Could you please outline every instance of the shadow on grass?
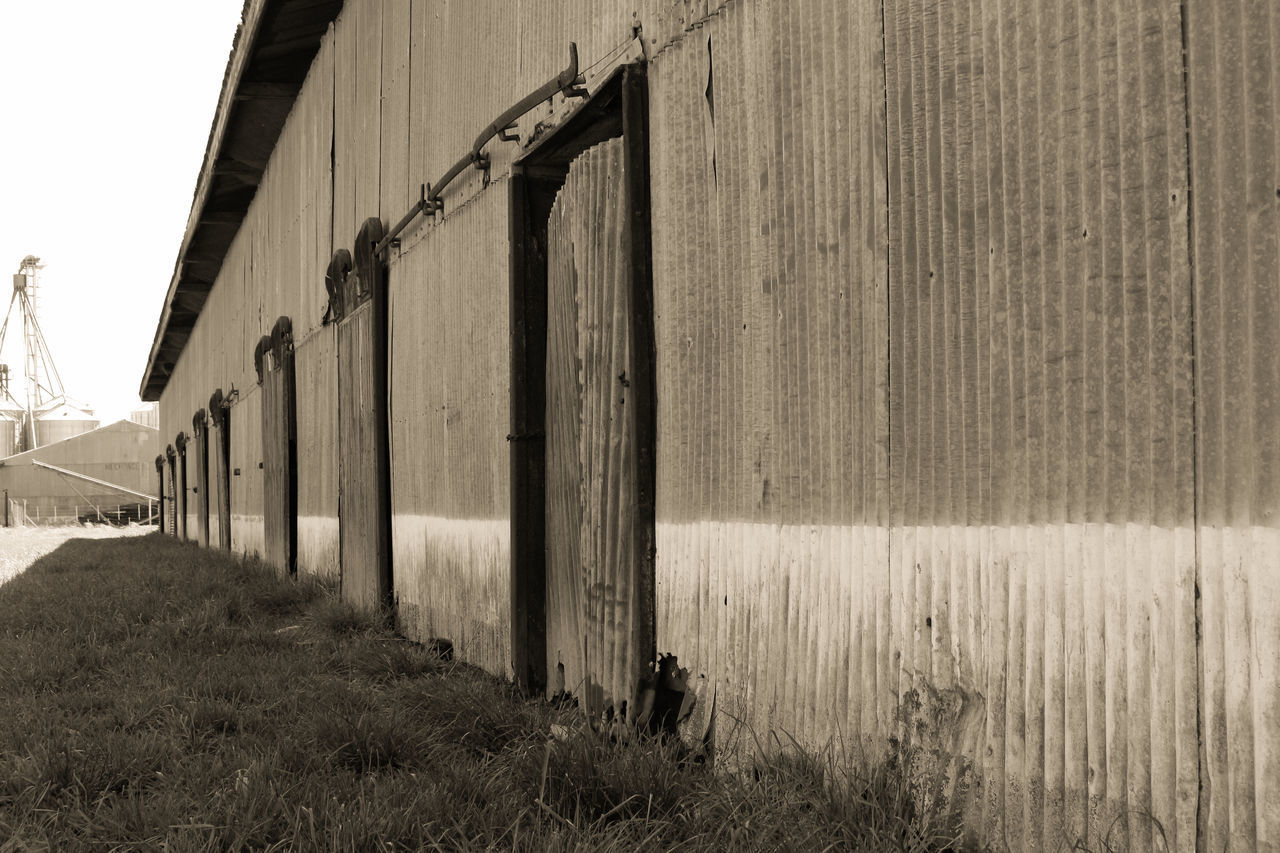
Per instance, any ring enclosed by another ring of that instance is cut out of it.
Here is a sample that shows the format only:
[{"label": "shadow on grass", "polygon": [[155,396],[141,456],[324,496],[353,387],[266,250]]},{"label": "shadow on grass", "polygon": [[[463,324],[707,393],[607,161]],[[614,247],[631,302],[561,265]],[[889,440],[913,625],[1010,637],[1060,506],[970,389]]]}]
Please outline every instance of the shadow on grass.
[{"label": "shadow on grass", "polygon": [[928,850],[945,848],[948,838],[911,836],[888,809],[871,816],[858,804],[876,793],[841,783],[816,756],[773,762],[751,773],[717,773],[685,760],[676,743],[593,730],[576,711],[521,697],[510,685],[391,634],[380,617],[338,601],[324,582],[281,578],[266,566],[154,535],[129,539],[69,541],[0,590],[0,785],[0,835],[11,849],[166,848],[176,850],[282,849],[723,850],[817,849]]}]

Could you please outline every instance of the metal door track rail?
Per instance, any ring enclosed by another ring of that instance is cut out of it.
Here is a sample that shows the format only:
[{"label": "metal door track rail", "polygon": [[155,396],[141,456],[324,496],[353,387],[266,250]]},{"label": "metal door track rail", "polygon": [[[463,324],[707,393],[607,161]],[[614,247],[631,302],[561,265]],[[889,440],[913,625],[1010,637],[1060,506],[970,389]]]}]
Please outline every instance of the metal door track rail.
[{"label": "metal door track rail", "polygon": [[376,254],[382,254],[397,240],[400,233],[420,214],[432,215],[443,210],[444,205],[440,195],[470,164],[483,171],[490,169],[491,159],[483,150],[484,146],[496,136],[503,141],[518,142],[520,138],[514,133],[516,120],[540,103],[560,93],[568,97],[586,98],[589,94],[585,86],[585,76],[579,74],[579,63],[576,42],[569,45],[570,62],[565,69],[502,113],[479,134],[469,151],[450,167],[435,184],[422,185],[418,202],[397,222],[375,248]]}]

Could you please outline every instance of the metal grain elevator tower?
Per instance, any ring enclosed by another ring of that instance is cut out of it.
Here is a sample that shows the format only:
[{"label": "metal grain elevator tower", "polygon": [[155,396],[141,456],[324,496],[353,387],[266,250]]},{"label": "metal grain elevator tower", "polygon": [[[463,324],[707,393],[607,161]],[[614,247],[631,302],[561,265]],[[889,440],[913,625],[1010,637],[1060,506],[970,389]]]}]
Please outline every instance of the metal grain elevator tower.
[{"label": "metal grain elevator tower", "polygon": [[36,298],[38,271],[45,267],[35,255],[28,255],[22,259],[18,272],[13,275],[13,290],[4,322],[0,329],[0,352],[2,352],[16,308],[22,323],[24,362],[24,392],[21,401],[15,396],[9,382],[9,367],[0,364],[0,409],[21,422],[21,431],[17,442],[19,450],[28,450],[48,442],[36,428],[40,420],[69,402],[37,317]]}]

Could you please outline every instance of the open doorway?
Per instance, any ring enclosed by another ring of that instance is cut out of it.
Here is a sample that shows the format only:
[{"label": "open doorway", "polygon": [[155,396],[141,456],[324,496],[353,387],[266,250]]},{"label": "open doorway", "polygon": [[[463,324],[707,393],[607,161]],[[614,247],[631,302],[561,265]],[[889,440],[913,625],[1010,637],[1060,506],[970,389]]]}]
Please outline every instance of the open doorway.
[{"label": "open doorway", "polygon": [[297,534],[297,461],[296,434],[296,392],[291,319],[282,315],[275,324],[271,335],[262,337],[255,351],[255,364],[261,389],[264,525],[264,557],[270,563],[292,575],[296,574]]},{"label": "open doorway", "polygon": [[225,402],[222,390],[218,389],[210,396],[208,412],[212,431],[207,445],[212,455],[212,474],[213,480],[210,511],[211,516],[216,516],[216,537],[212,531],[209,538],[220,549],[229,551],[231,547],[230,491],[231,477],[230,455],[231,447],[231,438],[229,409]]},{"label": "open doorway", "polygon": [[640,680],[654,659],[654,510],[656,425],[648,156],[647,77],[643,64],[620,68],[585,104],[515,164],[511,190],[512,309],[511,430],[512,645],[516,679],[528,690],[572,693],[590,712],[633,716]]}]

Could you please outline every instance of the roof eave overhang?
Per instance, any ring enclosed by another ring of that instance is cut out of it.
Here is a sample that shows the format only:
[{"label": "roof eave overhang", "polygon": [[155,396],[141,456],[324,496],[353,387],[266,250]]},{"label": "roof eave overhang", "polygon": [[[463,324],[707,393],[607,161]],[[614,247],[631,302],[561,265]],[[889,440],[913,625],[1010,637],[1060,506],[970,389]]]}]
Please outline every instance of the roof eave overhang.
[{"label": "roof eave overhang", "polygon": [[246,0],[241,22],[234,41],[185,232],[162,309],[139,391],[142,400],[155,401],[160,397],[189,338],[230,247],[250,207],[270,157],[327,29],[342,9],[343,0]]}]

